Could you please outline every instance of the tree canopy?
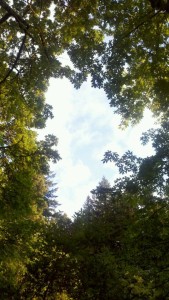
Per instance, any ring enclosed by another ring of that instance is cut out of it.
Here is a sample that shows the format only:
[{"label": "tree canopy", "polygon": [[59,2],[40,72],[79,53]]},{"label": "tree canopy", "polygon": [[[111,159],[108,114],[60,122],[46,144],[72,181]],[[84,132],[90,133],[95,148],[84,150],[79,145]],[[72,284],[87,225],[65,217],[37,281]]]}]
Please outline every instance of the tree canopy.
[{"label": "tree canopy", "polygon": [[[169,229],[169,139],[168,134],[169,72],[168,57],[169,41],[168,34],[169,0],[95,0],[91,2],[87,0],[18,0],[14,1],[0,0],[0,180],[0,294],[2,299],[71,300],[104,300],[141,299],[161,300],[169,298],[169,262],[168,251]],[[42,140],[38,139],[36,129],[44,129],[47,119],[53,117],[51,106],[45,103],[45,94],[51,77],[60,78],[67,77],[77,89],[89,77],[93,87],[104,89],[111,106],[122,118],[122,124],[135,123],[142,118],[145,108],[150,109],[159,120],[159,128],[150,130],[141,137],[142,144],[152,143],[154,154],[145,158],[138,157],[129,150],[121,156],[111,151],[107,151],[103,159],[103,163],[113,162],[119,170],[120,177],[111,185],[104,176],[88,198],[82,208],[71,221],[64,213],[57,212],[56,189],[52,183],[49,161],[56,162],[61,158],[56,148],[58,139],[53,135],[48,135]],[[72,66],[62,65],[62,56],[68,54]]]},{"label": "tree canopy", "polygon": [[[1,53],[2,69],[0,78],[1,94],[5,96],[10,94],[10,102],[19,101],[30,108],[34,115],[36,126],[43,127],[42,116],[44,120],[51,115],[50,108],[44,104],[44,94],[50,77],[68,77],[78,89],[82,83],[90,74],[92,86],[104,89],[112,106],[122,117],[125,123],[129,120],[133,122],[140,120],[146,107],[152,110],[156,116],[163,118],[168,117],[168,7],[168,1],[161,0],[125,1],[96,0],[91,3],[85,0],[79,2],[75,0],[65,1],[37,1],[8,1],[0,0],[0,15]],[[74,67],[62,66],[59,58],[66,50]]]}]

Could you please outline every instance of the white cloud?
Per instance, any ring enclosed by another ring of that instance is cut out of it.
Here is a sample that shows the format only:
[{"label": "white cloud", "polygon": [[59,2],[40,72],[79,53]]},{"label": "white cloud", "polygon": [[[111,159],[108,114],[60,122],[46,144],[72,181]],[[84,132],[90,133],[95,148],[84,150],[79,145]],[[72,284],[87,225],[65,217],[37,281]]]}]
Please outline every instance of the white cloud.
[{"label": "white cloud", "polygon": [[61,176],[62,181],[67,183],[67,186],[74,189],[77,185],[80,185],[86,182],[90,179],[91,175],[91,172],[88,166],[87,166],[80,160],[74,163],[72,159],[67,159],[66,161],[62,163],[62,167]]},{"label": "white cloud", "polygon": [[93,184],[92,177],[92,173],[89,167],[86,165],[80,160],[73,162],[73,159],[69,159],[67,158],[56,166],[56,171],[59,171],[58,177],[59,181],[58,200],[63,205],[59,208],[64,211],[70,216],[71,216],[82,207],[82,203],[86,200],[86,198],[90,191],[93,187],[92,182]]},{"label": "white cloud", "polygon": [[[75,157],[76,144],[85,145],[89,143],[93,137],[91,133],[89,124],[87,123],[85,118],[83,124],[81,121],[84,112],[80,110],[80,106],[84,108],[84,105],[79,105],[78,100],[80,101],[71,84],[66,80],[52,80],[47,95],[47,102],[53,106],[54,119],[48,122],[46,131],[55,134],[59,139],[58,149],[63,159],[55,166],[51,166],[56,173],[56,179],[59,188],[58,193],[58,201],[63,205],[59,208],[71,216],[75,211],[80,209],[87,196],[87,195],[94,186],[92,186],[92,170],[86,163],[82,161],[81,156],[82,153],[78,153],[78,157]],[[78,127],[76,120],[79,116],[79,120]]]},{"label": "white cloud", "polygon": [[144,120],[140,125],[133,128],[129,128],[125,131],[118,129],[120,122],[120,117],[113,114],[112,108],[110,108],[104,92],[101,90],[91,88],[89,82],[84,83],[80,90],[75,90],[68,80],[64,79],[52,79],[50,83],[50,87],[47,93],[47,102],[53,106],[53,111],[55,118],[47,123],[47,127],[44,133],[51,133],[56,135],[59,139],[58,149],[62,159],[57,165],[51,168],[56,171],[56,179],[59,188],[58,193],[58,201],[63,205],[59,208],[64,211],[70,216],[82,206],[91,189],[95,188],[103,175],[106,176],[111,184],[117,174],[117,170],[110,164],[102,164],[101,160],[106,150],[111,150],[122,154],[128,149],[132,150],[139,155],[151,153],[151,147],[145,149],[140,147],[140,143],[139,139],[142,131],[146,131],[150,126],[151,119],[147,117],[148,123]]}]

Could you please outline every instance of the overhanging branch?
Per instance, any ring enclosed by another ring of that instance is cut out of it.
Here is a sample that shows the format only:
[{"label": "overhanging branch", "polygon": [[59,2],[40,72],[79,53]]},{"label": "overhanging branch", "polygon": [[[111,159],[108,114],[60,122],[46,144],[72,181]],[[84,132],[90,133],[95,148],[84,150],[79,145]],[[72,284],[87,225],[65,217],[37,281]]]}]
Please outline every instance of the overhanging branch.
[{"label": "overhanging branch", "polygon": [[159,10],[169,13],[169,0],[165,1],[167,0],[149,0],[153,9]]},{"label": "overhanging branch", "polygon": [[13,9],[3,0],[0,0],[0,6],[9,14],[14,17],[17,22],[18,22],[20,27],[24,30],[27,30],[29,28],[29,24]]},{"label": "overhanging branch", "polygon": [[7,12],[0,20],[0,24],[4,23],[11,15],[11,14]]},{"label": "overhanging branch", "polygon": [[14,69],[16,67],[21,55],[24,45],[26,41],[26,32],[22,40],[22,42],[17,55],[14,62],[12,66],[8,71],[4,78],[0,81],[0,85],[3,84],[10,75],[11,73]]}]

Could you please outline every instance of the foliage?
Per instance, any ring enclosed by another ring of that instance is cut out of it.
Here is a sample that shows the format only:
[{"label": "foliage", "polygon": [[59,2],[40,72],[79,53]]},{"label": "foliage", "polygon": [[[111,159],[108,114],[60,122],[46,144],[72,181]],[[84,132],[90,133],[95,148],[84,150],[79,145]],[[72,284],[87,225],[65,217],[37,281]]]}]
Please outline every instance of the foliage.
[{"label": "foliage", "polygon": [[[120,173],[125,176],[117,180],[112,188],[105,177],[92,192],[92,196],[88,196],[83,208],[75,215],[73,223],[68,225],[65,232],[62,236],[62,248],[73,260],[73,266],[72,271],[75,276],[71,287],[67,290],[70,296],[74,299],[140,299],[167,299],[168,295],[168,265],[169,261],[168,252],[168,239],[169,233],[168,229],[169,211],[168,186],[168,165],[163,163],[163,161],[168,161],[168,125],[166,121],[159,129],[151,130],[143,135],[142,140],[145,143],[152,139],[155,154],[148,158],[139,158],[128,152],[120,158],[118,154],[114,154],[109,152],[105,155],[104,162],[112,161],[118,166]],[[69,270],[70,263],[65,271]]]},{"label": "foliage", "polygon": [[[43,211],[48,209],[49,202],[48,187],[48,183],[45,177],[49,171],[49,166],[48,162],[50,158],[59,159],[57,151],[51,149],[52,153],[48,157],[48,148],[43,147],[39,147],[39,143],[36,142],[34,132],[13,125],[4,131],[4,136],[8,134],[8,140],[4,138],[3,143],[1,147],[1,166],[0,170],[1,174],[0,201],[1,212],[0,213],[0,242],[1,246],[0,257],[0,289],[3,299],[8,299],[14,295],[26,270],[25,264],[29,258],[30,250],[38,238],[38,232],[39,228],[43,222]],[[42,157],[42,152],[44,153]]]},{"label": "foliage", "polygon": [[70,221],[65,215],[57,214],[56,216],[41,227],[38,238],[30,255],[28,263],[26,265],[27,270],[24,276],[19,290],[19,294],[21,299],[49,299],[72,300],[68,296],[71,287],[74,283],[74,277],[73,273],[74,265],[74,258],[68,253],[66,253],[64,245],[66,244],[67,228],[69,224],[70,227]]},{"label": "foliage", "polygon": [[[91,75],[92,86],[104,89],[112,107],[115,107],[116,112],[122,116],[126,125],[128,121],[137,122],[143,115],[144,108],[147,107],[153,111],[156,116],[164,117],[168,117],[168,70],[167,59],[168,55],[167,51],[168,47],[168,4],[164,4],[167,1],[110,1],[96,1],[90,5],[86,5],[85,10],[90,9],[90,13],[87,17],[94,23],[95,21],[95,26],[100,32],[104,34],[104,39],[97,49],[91,52],[91,45],[76,43],[70,46],[68,53],[75,66],[79,71],[75,76],[75,86],[77,86],[76,81],[83,79],[87,72]],[[77,19],[82,11],[80,8],[76,14]],[[90,37],[90,32],[85,34]],[[66,9],[68,15],[69,6]],[[83,10],[83,16],[85,19],[85,14]]]},{"label": "foliage", "polygon": [[130,178],[124,179],[126,187],[129,191],[133,189],[137,190],[139,189],[140,191],[146,189],[147,186],[151,187],[152,193],[157,193],[162,196],[165,197],[168,192],[169,174],[169,167],[168,163],[169,157],[168,146],[169,148],[168,129],[169,123],[166,121],[162,123],[160,128],[155,129],[151,129],[146,133],[144,133],[141,139],[143,144],[147,144],[150,140],[155,154],[145,158],[139,158],[134,155],[129,151],[127,152],[120,158],[118,154],[107,151],[104,156],[103,162],[113,161],[118,168],[120,174],[130,173]]},{"label": "foliage", "polygon": [[[0,178],[0,294],[3,299],[50,299],[79,300],[168,299],[169,265],[168,249],[169,231],[169,182],[168,95],[169,90],[168,73],[168,23],[169,1],[159,0],[142,1],[138,0],[127,1],[105,0],[83,1],[71,0],[54,0],[10,1],[0,0]],[[90,76],[92,87],[104,88],[111,105],[122,118],[124,125],[137,122],[141,118],[146,107],[150,109],[161,121],[161,128],[147,131],[142,138],[143,145],[151,141],[155,154],[145,158],[141,158],[128,151],[121,157],[116,153],[106,152],[103,162],[114,162],[122,176],[111,186],[105,177],[88,197],[84,206],[75,216],[73,222],[60,213],[56,213],[55,191],[50,176],[49,161],[56,162],[61,158],[56,150],[57,138],[51,134],[39,142],[35,129],[45,127],[46,120],[53,117],[51,106],[45,103],[45,95],[50,77],[61,78],[68,77],[77,89]],[[74,67],[64,66],[61,62],[62,56],[66,51]]]},{"label": "foliage", "polygon": [[[123,118],[125,125],[128,120],[136,122],[141,118],[145,107],[149,108],[158,116],[164,118],[168,116],[168,67],[167,62],[168,52],[168,2],[163,0],[157,1],[153,0],[145,1],[138,0],[126,1],[96,0],[91,3],[85,0],[78,2],[74,0],[44,1],[22,1],[18,0],[12,2],[0,0],[1,47],[2,51],[0,57],[3,63],[0,78],[1,94],[5,97],[10,97],[10,102],[26,105],[33,114],[33,124],[37,127],[43,127],[47,118],[52,117],[51,106],[45,105],[44,94],[48,85],[49,77],[61,77],[65,76],[71,80],[77,88],[85,81],[90,73],[92,86],[104,89],[111,104]],[[66,50],[73,64],[73,68],[61,64],[60,57]]]}]

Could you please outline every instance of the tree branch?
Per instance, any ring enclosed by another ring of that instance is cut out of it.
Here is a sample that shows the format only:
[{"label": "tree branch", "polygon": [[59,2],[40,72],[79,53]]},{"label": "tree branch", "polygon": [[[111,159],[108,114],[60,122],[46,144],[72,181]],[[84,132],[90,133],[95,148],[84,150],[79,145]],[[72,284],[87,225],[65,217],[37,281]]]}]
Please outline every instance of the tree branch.
[{"label": "tree branch", "polygon": [[9,68],[9,70],[5,76],[0,82],[0,85],[3,84],[10,75],[12,71],[13,71],[17,64],[19,59],[20,59],[21,54],[25,43],[26,41],[26,32],[25,34],[22,41],[21,45],[15,60],[11,68],[10,70]]},{"label": "tree branch", "polygon": [[[143,23],[145,23],[150,20],[145,20],[141,22],[134,28],[129,32],[126,34],[129,36],[133,33],[140,27],[143,25],[145,24]],[[149,15],[149,19],[152,19],[153,18],[160,13],[160,10],[158,10],[158,11],[150,16]]]},{"label": "tree branch", "polygon": [[39,32],[39,34],[42,46],[45,54],[48,60],[50,61],[50,58],[48,54],[44,39],[43,40],[43,36],[41,32]]},{"label": "tree branch", "polygon": [[10,149],[11,148],[17,145],[22,141],[23,141],[23,137],[22,135],[21,139],[14,144],[5,146],[0,146],[0,150]]},{"label": "tree branch", "polygon": [[162,11],[160,10],[156,11],[155,13],[153,12],[154,13],[149,15],[147,14],[146,13],[145,17],[149,17],[148,18],[144,20],[139,23],[130,31],[129,31],[123,35],[120,36],[120,39],[116,39],[113,44],[113,47],[118,47],[120,42],[122,42],[120,41],[126,38],[129,38],[131,34],[133,34],[135,32],[142,26],[150,20],[152,19]]},{"label": "tree branch", "polygon": [[4,23],[11,15],[8,11],[0,20],[0,24]]},{"label": "tree branch", "polygon": [[28,29],[29,28],[29,24],[14,10],[3,0],[0,0],[0,5],[3,9],[7,11],[7,13],[8,13],[15,18],[17,22],[18,22],[20,27],[24,30]]},{"label": "tree branch", "polygon": [[165,1],[166,0],[149,0],[153,9],[164,11],[168,13],[169,13],[169,0]]}]

